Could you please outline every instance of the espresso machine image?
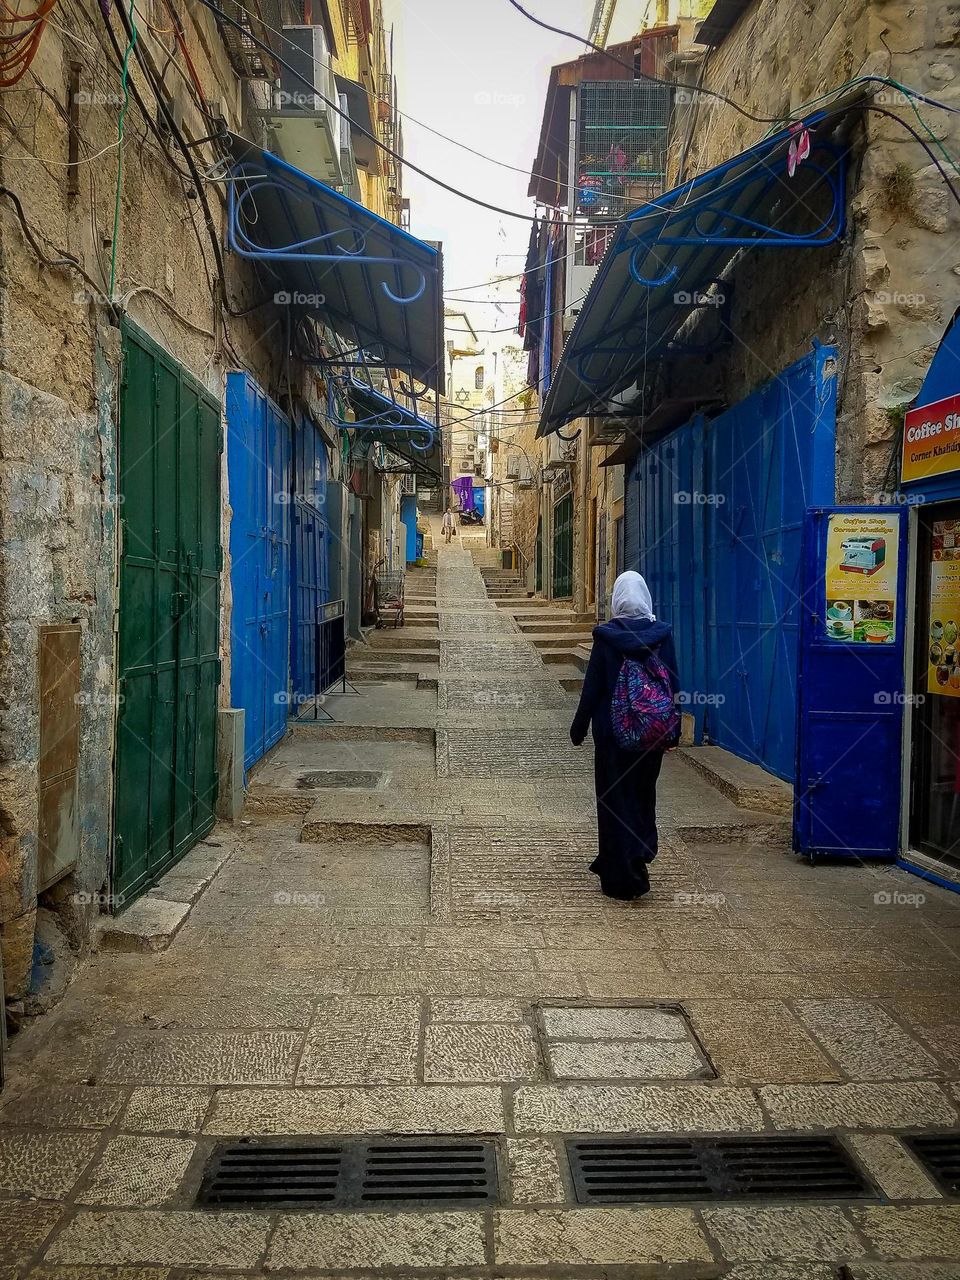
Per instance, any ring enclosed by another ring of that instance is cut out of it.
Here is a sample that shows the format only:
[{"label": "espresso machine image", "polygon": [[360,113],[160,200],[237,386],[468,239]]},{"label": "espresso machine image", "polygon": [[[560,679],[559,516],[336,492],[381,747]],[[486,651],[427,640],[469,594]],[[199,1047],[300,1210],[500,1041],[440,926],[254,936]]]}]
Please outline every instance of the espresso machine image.
[{"label": "espresso machine image", "polygon": [[856,535],[844,539],[841,544],[842,559],[838,567],[841,571],[866,575],[870,575],[878,571],[885,564],[886,542],[885,538],[868,535]]}]

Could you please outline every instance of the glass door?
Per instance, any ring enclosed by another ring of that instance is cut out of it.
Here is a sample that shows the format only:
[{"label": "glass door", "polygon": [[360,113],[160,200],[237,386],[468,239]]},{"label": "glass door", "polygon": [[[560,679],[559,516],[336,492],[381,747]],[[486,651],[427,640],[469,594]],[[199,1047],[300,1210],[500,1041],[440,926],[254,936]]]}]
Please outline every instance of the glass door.
[{"label": "glass door", "polygon": [[954,867],[960,867],[960,503],[940,504],[921,513],[919,519],[910,802],[910,846]]}]

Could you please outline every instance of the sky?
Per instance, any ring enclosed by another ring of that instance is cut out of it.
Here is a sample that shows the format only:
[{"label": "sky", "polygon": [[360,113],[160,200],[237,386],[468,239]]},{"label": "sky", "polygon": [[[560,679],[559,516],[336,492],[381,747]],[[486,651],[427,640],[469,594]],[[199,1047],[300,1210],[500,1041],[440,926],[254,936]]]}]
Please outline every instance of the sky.
[{"label": "sky", "polygon": [[[530,217],[535,206],[526,193],[537,146],[550,66],[579,57],[584,45],[535,27],[505,0],[384,0],[384,21],[395,28],[395,63],[404,128],[404,156],[463,192]],[[419,238],[443,241],[446,295],[453,298],[460,287],[486,281],[493,274],[521,272],[531,224],[483,210],[438,187],[407,168],[404,174],[404,193],[411,199],[411,229]],[[586,35],[594,0],[523,0],[525,7],[550,23]],[[516,172],[473,155],[423,129],[409,117],[415,117],[452,138],[523,172]],[[627,36],[640,4],[622,0],[610,40]],[[473,320],[488,319],[492,328],[507,322],[494,307],[476,307]]]}]

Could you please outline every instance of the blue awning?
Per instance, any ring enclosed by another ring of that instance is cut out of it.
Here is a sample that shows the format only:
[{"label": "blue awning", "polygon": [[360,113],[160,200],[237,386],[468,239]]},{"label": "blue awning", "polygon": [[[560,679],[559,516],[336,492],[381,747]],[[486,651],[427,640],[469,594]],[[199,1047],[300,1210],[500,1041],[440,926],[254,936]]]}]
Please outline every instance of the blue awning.
[{"label": "blue awning", "polygon": [[377,441],[408,464],[408,469],[431,484],[442,483],[442,445],[440,432],[436,425],[413,410],[356,378],[351,377],[344,379],[344,388],[357,414],[357,420],[340,424],[345,429],[355,432],[359,437]]},{"label": "blue awning", "polygon": [[433,247],[281,160],[235,136],[230,140],[234,159],[228,184],[228,245],[236,254],[270,264],[293,304],[338,333],[350,347],[364,351],[366,363],[403,371],[436,391],[442,386],[444,371],[442,276],[442,254]]},{"label": "blue awning", "polygon": [[669,350],[679,331],[696,315],[723,304],[723,273],[742,250],[760,247],[821,247],[834,243],[844,231],[844,150],[817,137],[816,126],[827,114],[821,111],[803,121],[813,148],[790,177],[787,162],[789,147],[801,136],[798,128],[785,130],[638,209],[618,225],[565,346],[541,412],[539,435],[546,435],[580,416],[607,413],[611,398],[637,384],[652,360]]}]

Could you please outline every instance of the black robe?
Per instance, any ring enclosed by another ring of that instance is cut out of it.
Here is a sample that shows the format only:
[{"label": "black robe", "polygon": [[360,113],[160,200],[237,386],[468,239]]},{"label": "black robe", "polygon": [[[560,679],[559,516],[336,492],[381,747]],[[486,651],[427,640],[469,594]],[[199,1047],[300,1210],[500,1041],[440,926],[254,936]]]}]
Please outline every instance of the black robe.
[{"label": "black robe", "polygon": [[662,764],[663,750],[640,753],[622,750],[614,736],[609,708],[624,657],[641,659],[654,651],[667,668],[674,696],[679,688],[671,629],[665,624],[652,620],[621,618],[602,624],[593,630],[594,642],[577,712],[571,727],[571,740],[579,746],[591,725],[595,749],[595,778],[598,826],[598,855],[590,869],[599,877],[604,894],[626,900],[644,895],[650,887],[647,865],[657,856],[656,785]]}]

